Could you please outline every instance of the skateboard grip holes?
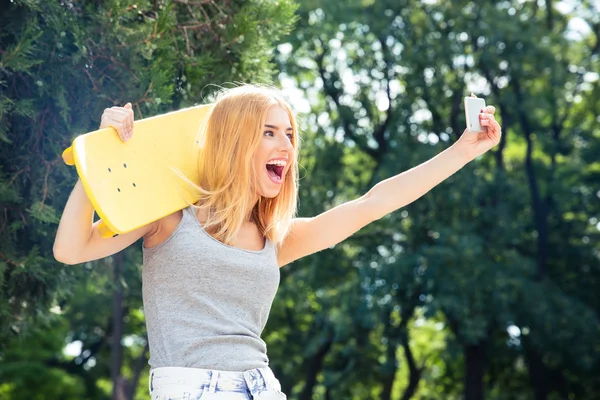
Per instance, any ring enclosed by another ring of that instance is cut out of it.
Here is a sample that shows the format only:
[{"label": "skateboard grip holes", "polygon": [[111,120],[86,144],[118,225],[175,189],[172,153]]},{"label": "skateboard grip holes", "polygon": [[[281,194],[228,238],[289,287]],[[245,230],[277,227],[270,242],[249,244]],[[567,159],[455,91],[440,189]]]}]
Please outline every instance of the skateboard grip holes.
[{"label": "skateboard grip holes", "polygon": [[121,192],[120,188],[117,188],[118,192]]},{"label": "skateboard grip holes", "polygon": [[127,167],[126,163],[123,164],[124,168],[128,168]]},{"label": "skateboard grip holes", "polygon": [[108,172],[112,172],[110,166],[108,169]]},{"label": "skateboard grip holes", "polygon": [[133,183],[133,187],[137,187],[135,183]]}]

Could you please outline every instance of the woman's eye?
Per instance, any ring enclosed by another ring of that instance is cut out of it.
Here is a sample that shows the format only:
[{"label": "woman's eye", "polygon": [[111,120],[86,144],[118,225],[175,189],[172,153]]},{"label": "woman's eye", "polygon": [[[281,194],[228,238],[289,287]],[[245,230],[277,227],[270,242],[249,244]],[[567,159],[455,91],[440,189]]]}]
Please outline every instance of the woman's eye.
[{"label": "woman's eye", "polygon": [[286,136],[288,137],[291,142],[293,139],[293,134],[287,134]]},{"label": "woman's eye", "polygon": [[273,131],[266,131],[265,130],[264,135],[269,136],[274,136],[274,135]]}]

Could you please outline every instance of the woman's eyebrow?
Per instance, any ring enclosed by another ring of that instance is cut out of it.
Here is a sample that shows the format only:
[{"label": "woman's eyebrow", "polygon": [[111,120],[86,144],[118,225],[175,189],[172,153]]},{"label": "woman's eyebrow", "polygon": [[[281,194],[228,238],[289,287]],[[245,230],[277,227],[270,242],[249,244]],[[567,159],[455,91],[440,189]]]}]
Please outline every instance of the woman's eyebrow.
[{"label": "woman's eyebrow", "polygon": [[[272,129],[277,129],[278,131],[279,127],[278,126],[267,124],[265,124],[265,127]],[[293,128],[291,127],[289,127],[285,130],[288,131],[293,131]]]}]

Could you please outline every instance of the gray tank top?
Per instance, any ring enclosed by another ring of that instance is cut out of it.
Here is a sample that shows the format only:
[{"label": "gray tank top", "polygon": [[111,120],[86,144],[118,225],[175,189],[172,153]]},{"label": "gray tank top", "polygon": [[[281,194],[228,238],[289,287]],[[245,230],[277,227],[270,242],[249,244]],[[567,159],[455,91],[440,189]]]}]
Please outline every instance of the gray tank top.
[{"label": "gray tank top", "polygon": [[275,244],[267,239],[264,248],[259,251],[244,250],[226,245],[213,238],[202,228],[192,208],[185,208],[181,221],[170,237],[160,245],[143,249],[143,269],[142,274],[143,298],[150,352],[150,368],[165,367],[189,367],[230,371],[244,371],[268,366],[266,346],[260,335],[267,321],[273,300],[278,288],[280,277]]}]

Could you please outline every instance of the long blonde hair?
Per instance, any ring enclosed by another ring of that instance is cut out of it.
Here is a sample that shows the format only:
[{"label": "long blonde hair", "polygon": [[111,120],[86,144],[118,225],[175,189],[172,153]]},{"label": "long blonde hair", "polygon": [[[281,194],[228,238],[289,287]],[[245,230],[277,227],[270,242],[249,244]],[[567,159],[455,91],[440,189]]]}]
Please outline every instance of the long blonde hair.
[{"label": "long blonde hair", "polygon": [[[195,206],[207,210],[208,218],[203,224],[204,229],[221,242],[231,245],[244,222],[252,218],[262,235],[278,245],[282,242],[296,213],[297,201],[298,160],[299,142],[296,119],[291,107],[278,90],[273,88],[248,84],[221,91],[205,123],[199,133],[199,185],[195,185],[200,194],[200,199]],[[273,105],[278,105],[287,111],[293,130],[293,140],[294,154],[289,154],[292,165],[287,172],[279,194],[273,198],[266,198],[258,195],[258,172],[254,166],[254,156],[261,142],[268,111]],[[247,211],[256,200],[257,195],[258,201],[248,216]]]}]

